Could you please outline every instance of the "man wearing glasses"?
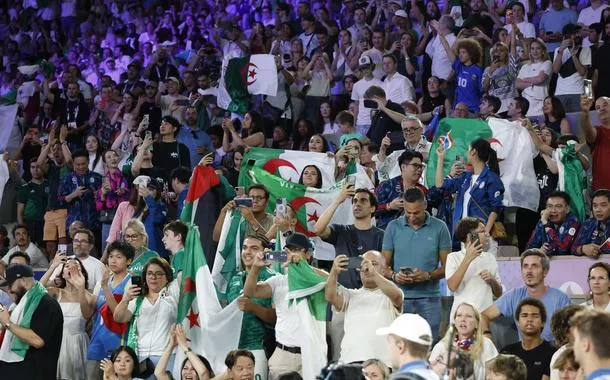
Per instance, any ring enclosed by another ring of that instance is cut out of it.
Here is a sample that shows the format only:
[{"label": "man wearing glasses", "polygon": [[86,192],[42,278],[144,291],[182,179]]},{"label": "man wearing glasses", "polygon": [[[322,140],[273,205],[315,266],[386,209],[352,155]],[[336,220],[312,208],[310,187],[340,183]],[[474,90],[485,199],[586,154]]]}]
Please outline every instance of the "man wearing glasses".
[{"label": "man wearing glasses", "polygon": [[422,153],[411,150],[406,150],[398,157],[398,164],[400,168],[401,174],[388,180],[381,182],[376,190],[378,202],[377,210],[376,214],[378,227],[384,230],[388,223],[402,214],[404,205],[401,195],[408,189],[417,188],[425,194],[427,193],[427,188],[419,183],[421,177],[424,169],[424,161]]}]

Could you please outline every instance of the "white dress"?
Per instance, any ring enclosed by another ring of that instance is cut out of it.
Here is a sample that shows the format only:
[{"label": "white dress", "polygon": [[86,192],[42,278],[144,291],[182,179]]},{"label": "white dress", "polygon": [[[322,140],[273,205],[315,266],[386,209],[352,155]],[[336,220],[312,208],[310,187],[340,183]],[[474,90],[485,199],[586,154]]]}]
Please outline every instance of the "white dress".
[{"label": "white dress", "polygon": [[89,339],[85,329],[86,321],[81,312],[80,304],[76,302],[60,302],[64,320],[62,341],[57,368],[57,379],[68,380],[79,380],[86,379],[86,358]]}]

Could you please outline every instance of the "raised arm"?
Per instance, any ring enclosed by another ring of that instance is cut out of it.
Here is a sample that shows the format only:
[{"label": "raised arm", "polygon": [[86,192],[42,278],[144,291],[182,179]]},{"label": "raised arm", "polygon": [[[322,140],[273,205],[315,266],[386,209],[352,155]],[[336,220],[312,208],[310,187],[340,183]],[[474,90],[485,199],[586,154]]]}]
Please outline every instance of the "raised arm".
[{"label": "raised arm", "polygon": [[265,266],[262,255],[257,255],[254,259],[254,261],[251,269],[247,276],[244,286],[243,292],[245,297],[254,298],[268,298],[272,297],[273,293],[271,286],[265,282],[258,282],[258,278],[261,268]]},{"label": "raised arm", "polygon": [[337,288],[337,284],[339,273],[347,270],[348,262],[349,260],[347,256],[342,254],[337,256],[334,261],[327,281],[325,287],[325,297],[326,301],[332,305],[335,309],[339,311],[343,311],[344,305],[344,297],[339,293]]},{"label": "raised arm", "polygon": [[334,199],[330,206],[321,214],[314,226],[314,231],[320,238],[325,239],[330,236],[331,232],[329,225],[337,209],[345,200],[354,195],[354,186],[348,186],[346,181],[344,182],[341,191],[340,195]]},{"label": "raised arm", "polygon": [[595,144],[597,137],[597,130],[593,126],[589,117],[589,112],[592,102],[589,98],[583,95],[581,98],[581,109],[580,124],[584,134],[586,140],[589,145]]}]

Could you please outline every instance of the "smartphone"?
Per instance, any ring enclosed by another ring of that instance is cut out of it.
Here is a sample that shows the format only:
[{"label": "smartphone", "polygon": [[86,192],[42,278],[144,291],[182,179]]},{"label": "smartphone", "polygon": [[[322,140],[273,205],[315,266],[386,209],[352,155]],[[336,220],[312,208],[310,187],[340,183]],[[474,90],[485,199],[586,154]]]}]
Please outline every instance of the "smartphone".
[{"label": "smartphone", "polygon": [[131,282],[133,286],[142,287],[142,276],[135,276],[135,275],[131,277]]},{"label": "smartphone", "polygon": [[143,117],[143,121],[145,120],[147,123],[149,120],[149,114],[144,114]]},{"label": "smartphone", "polygon": [[350,175],[346,178],[347,186],[350,187],[355,187],[356,183],[356,175]]},{"label": "smartphone", "polygon": [[355,257],[349,257],[348,262],[348,269],[356,269],[360,268],[363,261],[363,257],[359,256]]},{"label": "smartphone", "polygon": [[284,198],[278,198],[276,202],[275,212],[275,216],[279,218],[285,217],[286,213],[286,199]]},{"label": "smartphone", "polygon": [[253,205],[253,199],[251,198],[244,197],[242,198],[234,198],[234,200],[236,204],[237,207],[242,206],[249,207],[250,209]]},{"label": "smartphone", "polygon": [[145,133],[145,139],[152,139],[152,132],[148,130]]},{"label": "smartphone", "polygon": [[589,79],[584,79],[584,94],[589,100],[593,100],[594,98],[592,81]]},{"label": "smartphone", "polygon": [[480,243],[479,234],[477,232],[474,232],[470,233],[470,238],[471,242],[475,245]]},{"label": "smartphone", "polygon": [[236,195],[236,197],[244,197],[245,195],[245,187],[241,186],[237,186],[239,187],[235,187]]},{"label": "smartphone", "polygon": [[369,99],[365,99],[363,102],[363,104],[365,108],[376,109],[378,108],[378,104],[373,100]]},{"label": "smartphone", "polygon": [[73,129],[77,128],[77,126],[76,122],[69,122],[67,125],[68,128]]},{"label": "smartphone", "polygon": [[400,272],[407,275],[412,275],[414,271],[413,268],[409,267],[400,267]]},{"label": "smartphone", "polygon": [[267,262],[275,262],[282,263],[287,262],[288,258],[288,256],[287,252],[283,251],[273,251],[269,252],[266,252],[264,256],[264,260]]},{"label": "smartphone", "polygon": [[57,252],[62,255],[65,255],[67,252],[67,244],[58,244]]},{"label": "smartphone", "polygon": [[459,165],[464,165],[464,160],[461,155],[456,155],[455,158],[455,162],[461,164]]},{"label": "smartphone", "polygon": [[190,105],[190,103],[189,99],[176,99],[175,102],[176,106],[185,106],[185,107]]}]

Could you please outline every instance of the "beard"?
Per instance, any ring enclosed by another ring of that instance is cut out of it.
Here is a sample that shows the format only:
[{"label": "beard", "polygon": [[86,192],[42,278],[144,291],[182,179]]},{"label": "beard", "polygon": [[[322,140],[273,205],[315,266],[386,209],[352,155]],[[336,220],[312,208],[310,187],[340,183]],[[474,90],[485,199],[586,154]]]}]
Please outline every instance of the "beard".
[{"label": "beard", "polygon": [[28,290],[22,285],[21,285],[15,290],[17,291],[12,292],[13,295],[15,299],[15,304],[18,304],[23,297],[27,292]]}]

